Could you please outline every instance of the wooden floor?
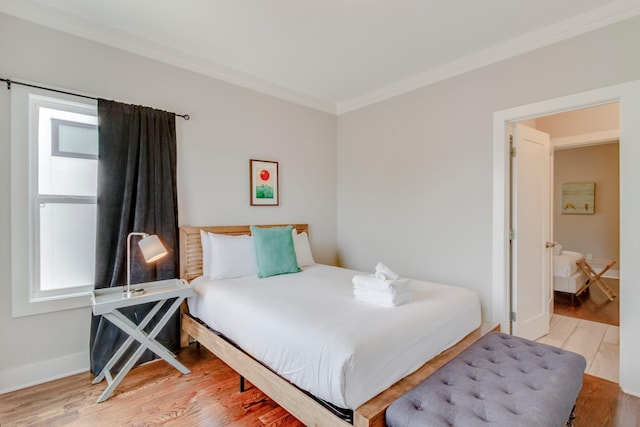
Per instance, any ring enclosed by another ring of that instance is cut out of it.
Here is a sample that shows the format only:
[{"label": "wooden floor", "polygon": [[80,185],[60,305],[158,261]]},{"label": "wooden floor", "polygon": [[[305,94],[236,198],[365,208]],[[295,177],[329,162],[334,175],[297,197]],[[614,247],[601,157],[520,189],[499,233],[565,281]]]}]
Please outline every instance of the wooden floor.
[{"label": "wooden floor", "polygon": [[598,287],[594,285],[590,287],[589,291],[571,299],[571,295],[566,293],[555,292],[554,305],[554,313],[556,314],[584,319],[611,325],[619,326],[619,279],[607,278],[601,280],[618,296],[611,302],[602,291]]},{"label": "wooden floor", "polygon": [[[227,366],[203,348],[198,349],[193,345],[179,352],[178,359],[192,370],[191,374],[184,376],[162,360],[133,369],[108,400],[100,404],[94,403],[104,388],[105,384],[91,385],[92,375],[85,373],[6,394],[0,396],[0,423],[1,427],[26,426],[149,426],[158,425],[181,426],[235,426],[239,427],[280,426],[301,426],[303,425],[256,389],[252,388],[241,394],[238,389],[239,377]],[[584,384],[579,396],[576,409],[575,426],[623,427],[640,425],[640,399],[621,393],[617,384],[585,374]]]},{"label": "wooden floor", "polygon": [[81,374],[14,392],[0,395],[0,423],[1,427],[18,426],[143,426],[160,425],[183,426],[235,426],[239,427],[276,426],[303,426],[299,422],[253,386],[243,393],[239,393],[239,375],[204,348],[197,349],[194,344],[178,353],[178,359],[191,370],[191,374],[183,375],[163,361],[153,362],[133,369],[124,379],[109,400],[99,404],[95,401],[106,387],[106,383],[91,385],[93,378],[89,373]]},{"label": "wooden floor", "polygon": [[550,332],[536,341],[578,353],[584,356],[587,361],[586,373],[614,382],[619,383],[619,327],[591,321],[553,314],[551,319]]}]

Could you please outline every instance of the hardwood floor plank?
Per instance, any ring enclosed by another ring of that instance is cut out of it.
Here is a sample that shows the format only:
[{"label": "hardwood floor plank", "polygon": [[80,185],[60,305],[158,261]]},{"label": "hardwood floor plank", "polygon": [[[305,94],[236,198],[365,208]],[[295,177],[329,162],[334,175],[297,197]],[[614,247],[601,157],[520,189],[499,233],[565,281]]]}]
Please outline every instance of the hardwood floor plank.
[{"label": "hardwood floor plank", "polygon": [[608,326],[597,354],[588,373],[617,383],[619,382],[619,327],[615,326]]},{"label": "hardwood floor plank", "polygon": [[[204,348],[198,349],[193,345],[182,350],[177,358],[193,371],[188,375],[183,375],[162,360],[133,369],[107,401],[99,404],[95,401],[104,389],[105,384],[91,385],[92,376],[88,372],[21,390],[0,395],[0,423],[3,427],[64,426],[81,427],[142,426],[159,425],[191,427],[195,426],[270,427],[303,427],[301,423],[256,388],[251,386],[245,393],[239,393],[239,376]],[[621,427],[640,425],[640,399],[621,392],[617,384],[585,374],[584,384],[578,399],[576,426]]]},{"label": "hardwood floor plank", "polygon": [[621,427],[636,426],[640,425],[640,398],[624,394],[616,383],[608,381],[589,375],[585,375],[583,385],[576,404],[576,413],[577,417],[574,423],[576,426]]},{"label": "hardwood floor plank", "polygon": [[618,296],[611,302],[602,291],[596,286],[592,286],[589,291],[582,294],[578,297],[571,298],[570,294],[558,292],[554,292],[554,313],[556,314],[584,319],[617,326],[619,325],[619,306],[620,292],[619,279],[609,278],[603,278],[604,283]]},{"label": "hardwood floor plank", "polygon": [[587,369],[589,369],[597,353],[599,347],[603,340],[607,325],[600,323],[585,320],[581,320],[565,342],[561,348],[581,354],[587,359]]},{"label": "hardwood floor plank", "polygon": [[552,345],[581,354],[587,359],[587,366],[585,373],[615,382],[619,382],[619,327],[554,314],[551,321],[549,334],[537,340],[539,342]]},{"label": "hardwood floor plank", "polygon": [[603,341],[599,347],[595,357],[590,367],[586,372],[589,374],[617,383],[619,382],[619,345],[608,343]]},{"label": "hardwood floor plank", "polygon": [[549,333],[537,341],[550,345],[562,348],[578,324],[579,320],[571,317],[555,315],[552,314]]}]

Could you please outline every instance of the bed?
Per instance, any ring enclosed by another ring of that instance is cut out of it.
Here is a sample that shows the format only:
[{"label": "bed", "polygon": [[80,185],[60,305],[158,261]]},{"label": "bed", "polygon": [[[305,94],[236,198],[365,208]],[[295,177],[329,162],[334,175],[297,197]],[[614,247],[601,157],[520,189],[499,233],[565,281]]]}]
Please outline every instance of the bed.
[{"label": "bed", "polygon": [[575,294],[584,286],[588,278],[581,268],[578,267],[577,262],[584,260],[583,254],[576,252],[561,249],[558,253],[554,253],[553,270],[554,290],[556,291]]},{"label": "bed", "polygon": [[[412,280],[415,297],[413,303],[386,309],[357,300],[353,297],[350,279],[357,272],[318,264],[306,267],[299,273],[259,279],[254,276],[211,281],[202,275],[200,229],[217,234],[240,235],[249,233],[249,226],[229,227],[182,227],[180,231],[181,277],[191,282],[198,297],[189,301],[189,312],[182,315],[183,343],[187,343],[187,336],[193,337],[306,425],[384,425],[384,410],[393,400],[469,346],[491,328],[480,326],[480,308],[477,294],[461,288]],[[433,312],[429,320],[409,321],[421,312]],[[308,232],[307,224],[296,224],[297,232]],[[354,320],[359,327],[349,329],[343,325]],[[388,341],[382,341],[383,330],[390,331]],[[334,308],[327,317],[325,303]]]}]

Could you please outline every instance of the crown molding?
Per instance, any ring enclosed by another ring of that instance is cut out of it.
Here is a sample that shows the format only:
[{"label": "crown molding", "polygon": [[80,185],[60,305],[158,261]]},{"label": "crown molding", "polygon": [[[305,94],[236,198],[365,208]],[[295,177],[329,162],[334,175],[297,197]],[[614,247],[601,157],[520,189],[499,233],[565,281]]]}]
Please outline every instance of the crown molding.
[{"label": "crown molding", "polygon": [[0,11],[13,16],[50,28],[142,56],[242,87],[300,105],[335,115],[336,111],[336,103],[305,94],[248,73],[206,60],[119,30],[81,17],[66,13],[54,8],[39,4],[37,5],[27,0],[16,1],[8,0],[0,0]]},{"label": "crown molding", "polygon": [[614,2],[608,5],[574,17],[569,19],[481,51],[407,79],[395,83],[363,95],[346,100],[337,104],[336,109],[338,115],[353,111],[381,101],[472,71],[497,62],[529,52],[606,26],[635,16],[640,15],[640,6],[637,1],[625,0]]},{"label": "crown molding", "polygon": [[337,103],[309,95],[245,72],[238,70],[182,52],[89,20],[63,12],[54,8],[26,0],[0,0],[0,9],[5,13],[51,28],[133,53],[287,101],[324,112],[338,115],[350,112],[480,68],[513,57],[532,51],[635,16],[640,15],[638,0],[619,0],[602,7],[459,59],[417,75],[370,92]]}]

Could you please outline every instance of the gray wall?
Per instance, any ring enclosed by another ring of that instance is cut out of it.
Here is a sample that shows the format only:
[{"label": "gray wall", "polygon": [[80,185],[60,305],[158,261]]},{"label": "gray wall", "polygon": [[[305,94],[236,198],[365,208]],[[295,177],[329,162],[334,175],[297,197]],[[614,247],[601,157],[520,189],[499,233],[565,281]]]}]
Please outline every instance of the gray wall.
[{"label": "gray wall", "polygon": [[[145,105],[191,115],[191,122],[177,119],[178,147],[179,223],[183,225],[294,223],[309,223],[312,249],[317,262],[336,264],[336,178],[336,117],[131,54],[0,14],[0,76],[30,81],[126,102]],[[0,206],[0,384],[0,391],[88,369],[88,357],[90,308],[86,308],[18,318],[11,318],[11,290],[10,205],[10,167],[25,167],[10,164],[10,93],[3,84],[0,91],[0,199],[4,201]],[[249,207],[248,163],[250,158],[279,161],[281,206],[277,207]]]},{"label": "gray wall", "polygon": [[370,271],[379,259],[405,275],[468,287],[480,293],[485,315],[492,312],[492,189],[493,112],[640,78],[640,57],[637,53],[637,42],[640,38],[640,18],[634,18],[550,46],[473,71],[341,116],[338,121],[338,244],[341,265]]},{"label": "gray wall", "polygon": [[[619,248],[620,244],[619,233],[620,220],[619,173],[619,143],[606,144],[572,149],[557,150],[554,154],[554,206],[553,210],[554,232],[554,240],[561,243],[565,249],[573,250],[586,254],[591,253],[594,259],[609,259],[617,261],[616,269],[619,269]],[[595,215],[563,215],[561,211],[562,203],[562,184],[572,182],[595,182]]]}]

